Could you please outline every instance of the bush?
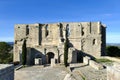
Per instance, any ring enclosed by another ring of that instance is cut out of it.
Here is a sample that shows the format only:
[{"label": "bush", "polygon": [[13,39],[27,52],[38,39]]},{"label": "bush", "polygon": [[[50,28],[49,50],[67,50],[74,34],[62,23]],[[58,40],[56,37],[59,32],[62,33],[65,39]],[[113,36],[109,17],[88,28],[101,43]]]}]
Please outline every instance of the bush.
[{"label": "bush", "polygon": [[114,46],[109,46],[106,48],[106,52],[108,56],[115,57],[120,57],[120,49],[118,47]]}]

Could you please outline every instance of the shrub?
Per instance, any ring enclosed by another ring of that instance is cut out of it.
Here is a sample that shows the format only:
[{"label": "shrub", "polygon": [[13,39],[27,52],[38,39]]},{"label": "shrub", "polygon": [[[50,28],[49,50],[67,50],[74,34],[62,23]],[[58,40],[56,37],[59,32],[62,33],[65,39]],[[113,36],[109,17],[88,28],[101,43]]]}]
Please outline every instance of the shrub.
[{"label": "shrub", "polygon": [[106,52],[108,56],[116,57],[120,57],[120,49],[118,47],[114,46],[109,46],[106,48]]}]

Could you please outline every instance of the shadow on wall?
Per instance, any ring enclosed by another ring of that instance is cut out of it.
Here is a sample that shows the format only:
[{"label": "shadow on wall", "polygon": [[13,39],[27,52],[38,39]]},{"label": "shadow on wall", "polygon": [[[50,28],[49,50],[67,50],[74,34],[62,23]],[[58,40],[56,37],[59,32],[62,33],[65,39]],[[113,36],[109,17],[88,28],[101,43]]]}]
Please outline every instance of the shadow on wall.
[{"label": "shadow on wall", "polygon": [[[75,49],[74,51],[72,51],[72,60],[71,61],[74,61],[75,55],[77,55],[76,59],[77,58],[77,63],[82,63],[83,62],[83,57],[88,56],[92,59],[95,59],[95,57],[93,57],[92,55],[90,55],[80,50]],[[76,54],[77,53],[77,54]]]},{"label": "shadow on wall", "polygon": [[31,48],[31,52],[27,54],[27,65],[34,65],[35,64],[34,60],[36,59],[34,58],[41,58],[42,60],[42,64],[45,64],[46,61],[45,56],[43,53],[33,48]]},{"label": "shadow on wall", "polygon": [[94,60],[96,58],[88,53],[86,53],[82,51],[79,52],[81,52],[83,57],[87,56]]}]

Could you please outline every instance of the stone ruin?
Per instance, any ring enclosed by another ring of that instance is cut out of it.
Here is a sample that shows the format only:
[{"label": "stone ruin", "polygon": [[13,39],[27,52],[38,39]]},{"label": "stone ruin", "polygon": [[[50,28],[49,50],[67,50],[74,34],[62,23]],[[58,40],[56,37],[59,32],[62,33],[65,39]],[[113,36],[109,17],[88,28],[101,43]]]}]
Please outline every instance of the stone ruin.
[{"label": "stone ruin", "polygon": [[15,33],[14,55],[14,61],[21,61],[22,47],[24,40],[26,40],[27,50],[27,64],[29,65],[33,65],[36,63],[39,64],[38,62],[35,62],[35,58],[40,60],[36,60],[40,62],[40,64],[51,64],[51,59],[54,58],[56,63],[64,63],[64,44],[66,39],[65,34],[67,30],[68,34],[69,44],[68,62],[71,63],[75,63],[80,62],[80,59],[78,58],[81,58],[86,55],[90,56],[91,57],[98,57],[103,56],[105,55],[106,39],[106,26],[104,25],[100,22],[79,22],[75,23],[60,23],[42,24],[16,24],[15,27]]}]

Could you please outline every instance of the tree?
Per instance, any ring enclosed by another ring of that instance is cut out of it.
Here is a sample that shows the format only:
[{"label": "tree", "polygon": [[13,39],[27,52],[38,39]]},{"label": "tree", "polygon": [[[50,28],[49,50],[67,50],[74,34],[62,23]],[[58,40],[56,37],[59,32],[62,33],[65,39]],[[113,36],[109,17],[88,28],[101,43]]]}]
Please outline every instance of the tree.
[{"label": "tree", "polygon": [[26,63],[27,50],[26,45],[26,40],[24,40],[22,47],[22,64],[25,65]]},{"label": "tree", "polygon": [[0,63],[9,63],[13,61],[13,53],[10,53],[11,49],[12,51],[12,46],[11,46],[5,42],[0,42]]},{"label": "tree", "polygon": [[5,42],[0,42],[0,54],[5,54],[9,52],[12,48],[10,45]]},{"label": "tree", "polygon": [[114,46],[108,46],[106,49],[106,54],[107,52],[108,56],[116,57],[120,57],[120,49],[118,47]]},{"label": "tree", "polygon": [[65,34],[66,38],[64,45],[64,64],[66,68],[68,65],[68,61],[67,63],[68,57],[68,52],[69,44],[68,33],[67,26],[66,29],[66,36]]},{"label": "tree", "polygon": [[67,59],[68,61],[68,46],[69,40],[67,38],[64,44],[64,64],[66,68],[68,64]]}]

